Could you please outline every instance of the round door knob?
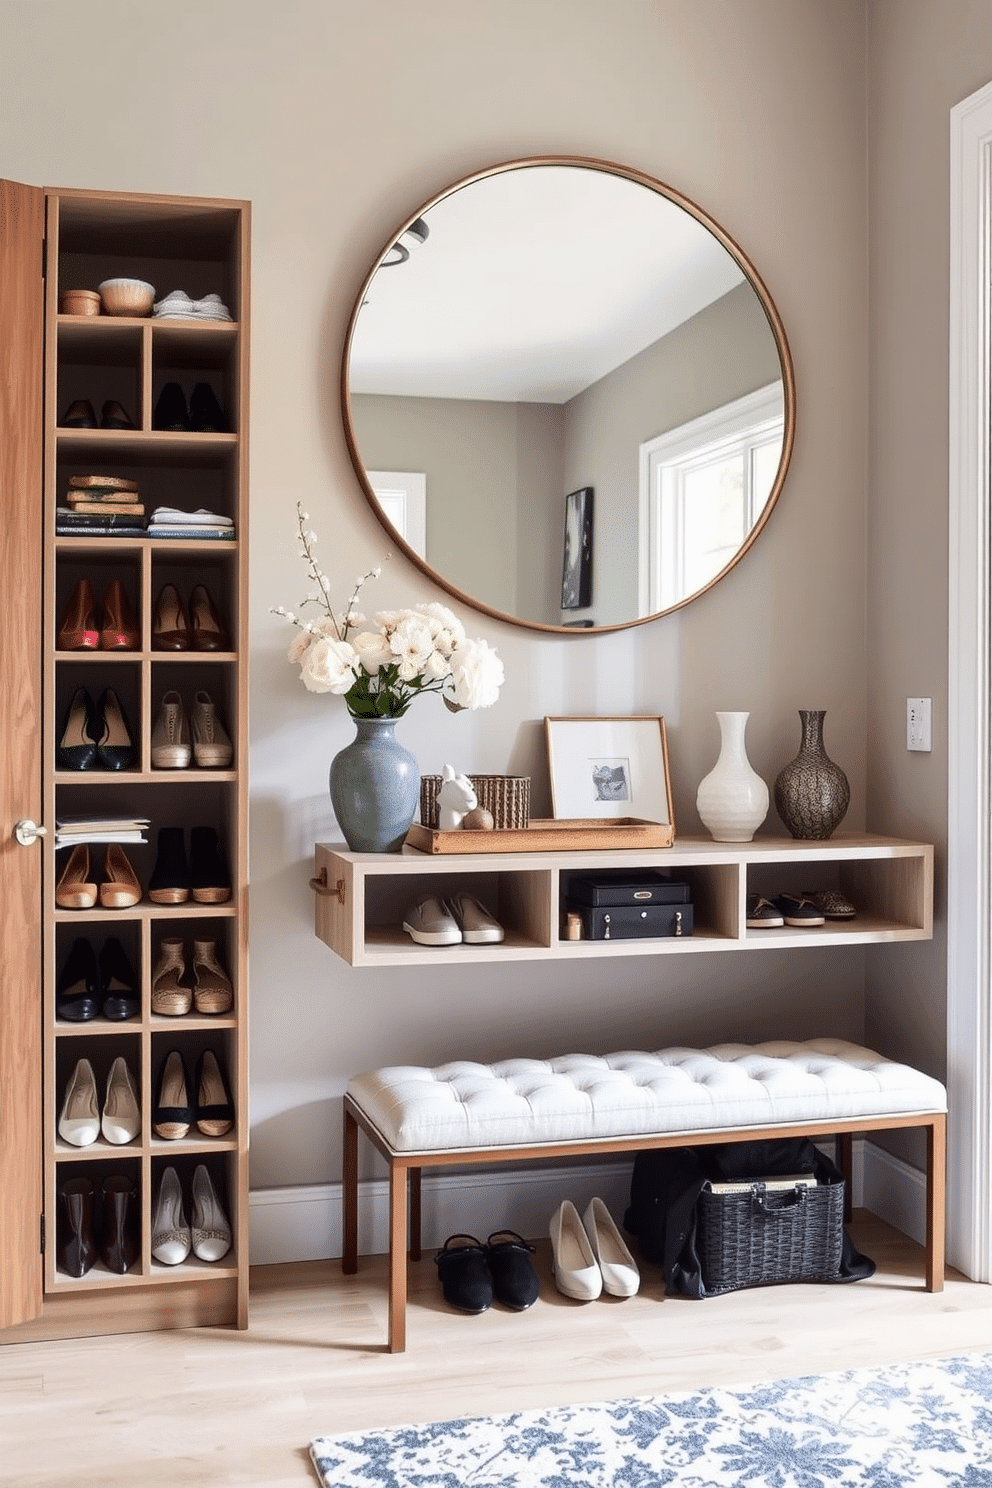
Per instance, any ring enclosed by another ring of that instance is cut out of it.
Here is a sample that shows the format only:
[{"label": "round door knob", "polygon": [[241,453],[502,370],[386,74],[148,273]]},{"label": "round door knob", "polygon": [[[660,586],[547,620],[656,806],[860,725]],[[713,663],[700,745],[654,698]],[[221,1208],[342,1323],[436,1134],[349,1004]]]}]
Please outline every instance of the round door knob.
[{"label": "round door knob", "polygon": [[13,833],[14,837],[21,846],[30,846],[37,838],[45,836],[48,829],[37,824],[32,819],[22,819],[15,823]]}]

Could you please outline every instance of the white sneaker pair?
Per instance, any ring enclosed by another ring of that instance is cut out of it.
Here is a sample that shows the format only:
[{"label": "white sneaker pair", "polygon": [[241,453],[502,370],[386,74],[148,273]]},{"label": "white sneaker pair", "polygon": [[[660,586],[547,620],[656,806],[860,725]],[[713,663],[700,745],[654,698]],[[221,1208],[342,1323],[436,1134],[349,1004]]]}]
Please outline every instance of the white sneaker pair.
[{"label": "white sneaker pair", "polygon": [[596,1299],[604,1291],[617,1297],[630,1297],[638,1291],[640,1278],[637,1266],[603,1200],[595,1196],[590,1201],[581,1220],[571,1200],[564,1200],[552,1217],[550,1227],[555,1283],[561,1293],[576,1300],[587,1301]]},{"label": "white sneaker pair", "polygon": [[458,891],[448,897],[424,896],[410,906],[404,917],[403,928],[417,943],[432,946],[441,946],[460,943],[475,944],[498,943],[504,939],[503,928],[480,902],[465,891]]},{"label": "white sneaker pair", "polygon": [[159,318],[174,318],[204,320],[218,320],[231,321],[233,318],[218,294],[209,294],[201,299],[194,300],[183,290],[175,290],[154,305],[154,317]]}]

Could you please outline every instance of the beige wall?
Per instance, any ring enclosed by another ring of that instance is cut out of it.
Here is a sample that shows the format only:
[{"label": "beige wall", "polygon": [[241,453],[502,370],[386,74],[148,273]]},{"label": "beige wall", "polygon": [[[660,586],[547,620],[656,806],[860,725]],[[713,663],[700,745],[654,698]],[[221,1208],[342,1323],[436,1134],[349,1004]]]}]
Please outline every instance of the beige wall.
[{"label": "beige wall", "polygon": [[427,559],[431,567],[461,590],[496,610],[558,625],[560,612],[564,477],[562,472],[563,410],[555,404],[354,394],[350,400],[357,444],[366,470],[415,470],[427,476]]},{"label": "beige wall", "polygon": [[[946,1013],[945,854],[947,832],[948,458],[949,116],[952,107],[992,79],[992,10],[987,0],[872,0],[868,10],[869,284],[868,340],[871,354],[868,537],[869,559],[867,737],[869,826],[935,841],[937,848],[937,928],[931,944],[869,957],[865,1026],[869,1040],[885,1039],[893,1054],[944,1074]],[[931,755],[905,751],[905,697],[933,697],[934,747]]]},{"label": "beige wall", "polygon": [[[466,614],[470,629],[500,647],[508,683],[491,713],[453,717],[431,698],[406,717],[400,732],[428,772],[450,759],[461,770],[533,772],[536,810],[548,803],[540,724],[543,714],[663,712],[667,718],[678,827],[695,830],[694,791],[718,752],[715,709],[751,709],[747,743],[754,766],[770,781],[799,745],[798,708],[825,707],[827,748],[851,775],[850,827],[865,822],[866,720],[870,720],[874,819],[896,830],[942,830],[936,781],[920,814],[904,792],[900,701],[906,690],[943,693],[938,639],[926,637],[927,675],[911,665],[905,627],[919,610],[900,594],[878,609],[888,579],[873,584],[871,718],[866,700],[867,308],[864,4],[854,0],[420,0],[407,6],[392,0],[177,0],[166,10],[145,0],[55,1],[0,0],[0,169],[13,178],[42,184],[246,197],[253,201],[252,480],[252,1184],[316,1183],[338,1175],[339,1095],[349,1073],[377,1063],[561,1052],[562,1043],[598,1049],[704,1039],[863,1032],[863,961],[859,952],[703,956],[625,961],[623,978],[604,978],[602,966],[459,970],[353,972],[312,936],[312,842],[336,836],[327,798],[327,764],[352,733],[340,703],[306,694],[284,657],[288,635],[268,607],[298,602],[307,588],[294,537],[293,503],[304,500],[340,595],[389,548],[350,470],[337,402],[338,364],[349,313],[365,272],[398,221],[450,181],[499,159],[554,150],[624,161],[680,188],[722,223],[761,270],[788,329],[797,372],[799,422],[790,479],[769,524],[743,563],[702,600],[666,620],[603,638],[539,636]],[[926,516],[895,552],[931,550],[938,569],[944,543],[941,386],[944,204],[935,167],[946,141],[945,100],[920,119],[889,196],[892,239],[902,216],[932,252],[893,255],[886,359],[913,412],[905,426],[917,458],[891,457],[880,497],[886,512],[910,482]],[[368,602],[386,608],[440,597],[414,567],[395,556]],[[884,430],[897,424],[901,399],[875,392]],[[950,47],[951,19],[934,23],[930,64]],[[886,572],[888,532],[873,519],[875,568]],[[909,159],[920,154],[930,193],[908,188]],[[920,344],[927,337],[925,384],[911,389]],[[936,630],[943,623],[938,586],[925,601]],[[903,4],[883,8],[890,33]]]}]

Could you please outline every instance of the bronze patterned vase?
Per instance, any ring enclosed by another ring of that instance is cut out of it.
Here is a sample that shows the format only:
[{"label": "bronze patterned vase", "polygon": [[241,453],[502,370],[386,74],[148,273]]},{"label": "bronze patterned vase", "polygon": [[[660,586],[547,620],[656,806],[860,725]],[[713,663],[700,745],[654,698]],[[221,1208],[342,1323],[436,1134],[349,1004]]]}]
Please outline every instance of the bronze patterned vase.
[{"label": "bronze patterned vase", "polygon": [[775,806],[791,837],[808,840],[823,840],[830,837],[843,819],[850,802],[850,785],[843,770],[828,757],[823,744],[823,722],[826,710],[798,710],[803,731],[798,755],[778,774],[774,789]]}]

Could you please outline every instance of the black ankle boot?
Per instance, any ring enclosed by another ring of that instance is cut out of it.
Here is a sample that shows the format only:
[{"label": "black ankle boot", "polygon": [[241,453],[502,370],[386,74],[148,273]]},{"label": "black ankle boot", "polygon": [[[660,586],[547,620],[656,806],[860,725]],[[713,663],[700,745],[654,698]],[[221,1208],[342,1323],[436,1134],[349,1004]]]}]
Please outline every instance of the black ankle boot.
[{"label": "black ankle boot", "polygon": [[139,1255],[138,1234],[138,1190],[130,1178],[120,1173],[105,1178],[102,1185],[103,1199],[103,1235],[101,1249],[102,1259],[108,1270],[123,1275],[133,1266]]},{"label": "black ankle boot", "polygon": [[93,1235],[94,1190],[91,1181],[85,1178],[76,1178],[66,1182],[59,1188],[57,1251],[58,1268],[77,1280],[88,1272],[96,1259],[97,1250]]},{"label": "black ankle boot", "polygon": [[223,858],[217,833],[213,828],[202,826],[191,829],[190,860],[190,880],[193,898],[195,902],[214,904],[226,902],[231,896],[231,879]]},{"label": "black ankle boot", "polygon": [[187,862],[182,828],[171,827],[159,829],[157,858],[148,886],[148,897],[153,903],[166,904],[177,904],[186,902],[190,892],[190,876]]},{"label": "black ankle boot", "polygon": [[140,1012],[140,995],[138,978],[119,940],[112,936],[105,943],[99,955],[99,974],[103,1016],[109,1020],[119,1021],[138,1016]]},{"label": "black ankle boot", "polygon": [[58,979],[56,993],[56,1016],[75,1022],[88,1021],[96,1017],[99,1005],[99,977],[97,957],[90,940],[84,938],[76,938]]}]

